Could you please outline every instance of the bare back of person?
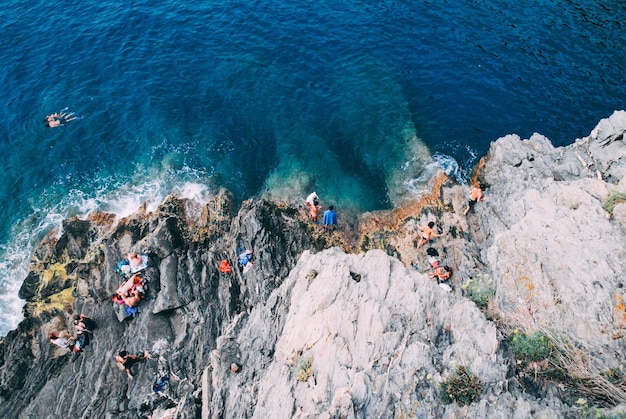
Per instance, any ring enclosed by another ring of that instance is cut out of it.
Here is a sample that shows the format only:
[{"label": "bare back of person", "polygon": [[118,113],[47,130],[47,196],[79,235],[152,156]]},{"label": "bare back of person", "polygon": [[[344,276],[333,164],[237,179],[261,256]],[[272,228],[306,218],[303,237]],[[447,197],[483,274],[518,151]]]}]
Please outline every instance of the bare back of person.
[{"label": "bare back of person", "polygon": [[442,237],[444,234],[438,234],[433,230],[434,222],[429,222],[427,226],[417,226],[420,231],[420,239],[417,247],[420,248],[424,244],[436,237]]},{"label": "bare back of person", "polygon": [[483,193],[481,189],[477,187],[473,187],[470,191],[470,199],[474,201],[479,201],[482,199],[483,195]]}]

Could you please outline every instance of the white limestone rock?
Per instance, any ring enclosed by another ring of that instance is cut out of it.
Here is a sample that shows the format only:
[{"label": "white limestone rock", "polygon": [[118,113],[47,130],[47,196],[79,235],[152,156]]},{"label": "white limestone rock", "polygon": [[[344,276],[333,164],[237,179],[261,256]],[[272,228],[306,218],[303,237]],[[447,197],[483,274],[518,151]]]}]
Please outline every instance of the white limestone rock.
[{"label": "white limestone rock", "polygon": [[[425,402],[439,399],[437,384],[445,373],[453,370],[458,365],[467,366],[489,386],[506,378],[507,367],[497,355],[498,347],[495,328],[470,300],[444,291],[431,279],[405,267],[397,260],[378,250],[358,255],[346,254],[334,248],[315,255],[305,252],[291,274],[273,297],[289,303],[283,326],[263,323],[273,320],[262,314],[263,308],[252,312],[238,339],[245,368],[255,368],[252,357],[244,359],[257,351],[259,340],[273,336],[272,330],[282,330],[276,341],[274,355],[254,386],[258,391],[253,417],[336,417],[343,414],[347,417],[371,417],[387,411],[435,415],[442,404]],[[223,381],[215,386],[226,386],[228,391],[218,389],[215,393],[226,394],[224,404],[230,404],[230,396],[238,400],[247,389],[237,391]],[[357,283],[350,274],[361,274],[361,280]],[[310,359],[310,371],[304,369]]]}]

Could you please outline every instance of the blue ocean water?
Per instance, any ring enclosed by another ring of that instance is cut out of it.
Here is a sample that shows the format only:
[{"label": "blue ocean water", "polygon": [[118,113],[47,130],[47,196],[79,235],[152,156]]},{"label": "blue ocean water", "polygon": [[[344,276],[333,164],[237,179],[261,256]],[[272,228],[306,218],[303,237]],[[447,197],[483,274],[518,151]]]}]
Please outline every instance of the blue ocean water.
[{"label": "blue ocean water", "polygon": [[[0,156],[4,169],[0,175],[0,337],[17,324],[23,302],[15,296],[27,272],[32,245],[64,218],[99,208],[126,216],[145,201],[154,206],[170,192],[203,200],[219,187],[231,189],[239,201],[260,193],[279,199],[300,199],[313,190],[340,209],[367,210],[386,208],[416,196],[435,166],[449,167],[461,181],[494,139],[513,132],[527,138],[535,131],[547,136],[558,146],[587,135],[599,120],[626,106],[625,3],[562,0],[504,1],[326,1],[108,1],[57,2],[5,0],[0,5],[0,63],[1,97]],[[45,128],[42,117],[66,107],[84,117],[60,128]]]}]

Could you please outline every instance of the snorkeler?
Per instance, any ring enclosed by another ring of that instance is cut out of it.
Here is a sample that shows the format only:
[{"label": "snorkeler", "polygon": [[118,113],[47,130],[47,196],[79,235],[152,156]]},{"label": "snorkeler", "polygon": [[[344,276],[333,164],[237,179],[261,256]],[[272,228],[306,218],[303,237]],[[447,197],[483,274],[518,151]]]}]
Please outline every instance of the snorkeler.
[{"label": "snorkeler", "polygon": [[51,114],[45,117],[43,121],[47,127],[52,128],[62,126],[72,121],[82,119],[83,117],[76,116],[75,112],[66,112],[69,109],[66,107],[60,111]]}]

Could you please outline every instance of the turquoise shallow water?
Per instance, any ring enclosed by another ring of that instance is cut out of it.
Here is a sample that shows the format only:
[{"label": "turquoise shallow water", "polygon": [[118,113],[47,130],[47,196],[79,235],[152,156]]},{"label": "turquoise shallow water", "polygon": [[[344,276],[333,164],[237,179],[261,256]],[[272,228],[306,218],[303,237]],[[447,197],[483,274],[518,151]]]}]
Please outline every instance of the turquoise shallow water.
[{"label": "turquoise shallow water", "polygon": [[[515,4],[505,1],[387,1],[374,4],[358,1],[224,1],[114,2],[110,1],[56,2],[6,0],[0,4],[0,65],[1,94],[0,157],[3,163],[0,186],[0,336],[17,324],[22,304],[15,296],[25,275],[32,244],[65,217],[98,208],[128,215],[145,199],[152,205],[171,192],[201,199],[221,185],[231,189],[239,200],[262,193],[294,200],[315,189],[324,201],[359,210],[386,208],[403,199],[416,196],[433,166],[444,165],[462,181],[470,168],[496,138],[513,132],[525,137],[539,131],[560,146],[588,134],[599,120],[624,107],[626,36],[621,18],[626,11],[624,2],[536,1]],[[67,106],[85,118],[60,128],[46,129],[42,117]]]}]

